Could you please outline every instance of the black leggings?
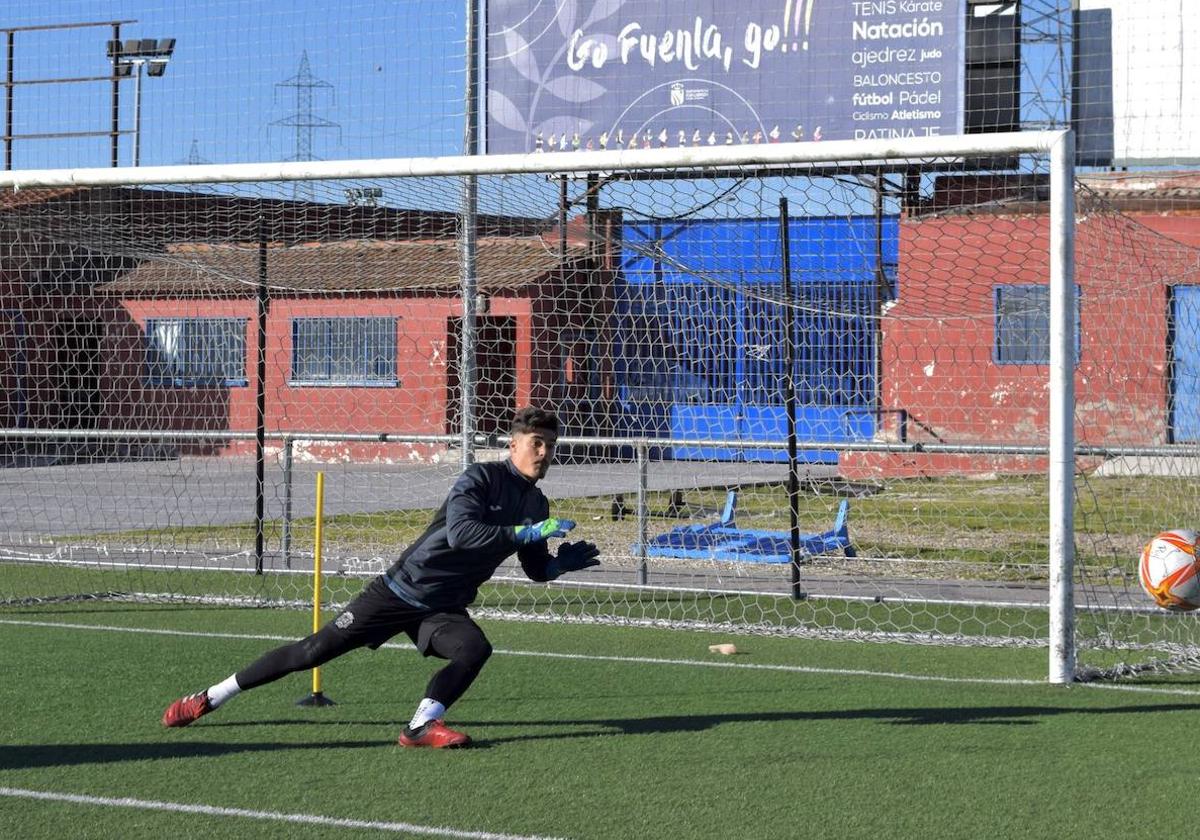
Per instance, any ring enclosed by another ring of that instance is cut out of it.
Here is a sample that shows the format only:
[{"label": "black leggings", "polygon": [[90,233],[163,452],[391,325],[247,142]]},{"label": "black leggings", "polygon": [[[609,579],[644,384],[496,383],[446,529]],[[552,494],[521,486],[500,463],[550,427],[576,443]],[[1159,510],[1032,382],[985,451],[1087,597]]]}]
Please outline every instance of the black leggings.
[{"label": "black leggings", "polygon": [[[478,675],[493,651],[492,646],[479,628],[470,622],[451,622],[438,627],[429,638],[429,654],[448,660],[448,664],[434,674],[428,684],[425,696],[448,707],[462,696]],[[361,637],[351,638],[340,632],[330,623],[317,632],[299,641],[282,646],[267,653],[235,675],[239,686],[245,690],[269,683],[291,673],[316,667],[366,644],[368,640]]]}]

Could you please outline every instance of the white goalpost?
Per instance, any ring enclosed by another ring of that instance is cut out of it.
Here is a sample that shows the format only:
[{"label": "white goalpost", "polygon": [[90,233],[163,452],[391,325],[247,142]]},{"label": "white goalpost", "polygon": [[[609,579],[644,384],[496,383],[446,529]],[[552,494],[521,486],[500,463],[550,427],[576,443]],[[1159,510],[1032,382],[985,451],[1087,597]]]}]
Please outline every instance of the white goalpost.
[{"label": "white goalpost", "polygon": [[75,169],[8,170],[0,174],[0,187],[16,190],[31,187],[110,186],[336,180],[462,176],[667,171],[717,167],[769,168],[776,165],[797,166],[846,163],[867,167],[880,164],[894,166],[910,162],[926,165],[931,161],[1032,153],[1051,155],[1071,135],[1065,130],[864,140],[601,150],[413,158],[213,164]]},{"label": "white goalpost", "polygon": [[1051,229],[1049,294],[1050,300],[1049,322],[1050,334],[1049,380],[1050,419],[1049,430],[1050,647],[1049,680],[1053,683],[1071,683],[1075,673],[1073,576],[1074,556],[1074,513],[1073,494],[1075,463],[1074,440],[1074,346],[1075,328],[1072,309],[1074,281],[1074,169],[1073,136],[1067,131],[1050,148]]},{"label": "white goalpost", "polygon": [[[498,616],[731,628],[738,631],[936,643],[1046,645],[1051,683],[1076,680],[1081,638],[1100,639],[1102,671],[1116,649],[1191,651],[1190,629],[1161,631],[1135,598],[1081,580],[1075,568],[1080,459],[1105,458],[1099,439],[1077,449],[1076,367],[1080,352],[1073,138],[1069,130],[864,141],[680,147],[481,156],[0,172],[0,239],[10,303],[4,326],[12,407],[0,430],[11,472],[30,504],[0,536],[1,600],[13,608],[66,596],[288,603],[303,600],[306,510],[298,475],[315,464],[329,474],[329,508],[347,523],[327,533],[327,568],[353,585],[391,560],[415,536],[464,457],[498,457],[504,444],[503,412],[521,402],[543,402],[564,411],[561,505],[604,532],[605,565],[584,580],[546,587],[505,575],[480,603]],[[938,510],[887,498],[914,478],[1007,497],[1046,493],[1041,535],[1005,505],[978,508],[997,534],[987,553],[968,546]],[[740,553],[678,542],[717,524],[758,543]],[[802,531],[819,531],[844,499],[850,525],[843,541],[802,549]],[[971,379],[973,366],[1009,364],[1015,352],[1020,375],[1007,384]],[[1138,530],[1101,525],[1113,557]],[[252,485],[258,511],[220,508]],[[461,178],[478,178],[477,207],[462,206]],[[778,226],[779,198],[789,198],[799,221]],[[1099,611],[1101,628],[1076,626],[1079,609]],[[483,392],[464,404],[457,389],[474,380]],[[761,546],[792,544],[786,563]]]}]

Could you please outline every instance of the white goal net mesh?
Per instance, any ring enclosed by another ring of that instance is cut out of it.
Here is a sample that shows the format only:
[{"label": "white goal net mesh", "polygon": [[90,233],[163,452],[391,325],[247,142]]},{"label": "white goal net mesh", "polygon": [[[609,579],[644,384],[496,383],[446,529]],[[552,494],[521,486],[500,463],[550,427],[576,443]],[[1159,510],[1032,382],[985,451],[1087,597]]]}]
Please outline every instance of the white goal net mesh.
[{"label": "white goal net mesh", "polygon": [[[313,566],[314,473],[325,473],[324,569],[331,600],[346,601],[422,531],[467,458],[504,458],[509,416],[526,403],[555,409],[564,423],[558,463],[542,484],[555,510],[602,548],[602,566],[547,586],[504,566],[476,605],[486,613],[560,620],[647,623],[827,637],[957,644],[1045,646],[1048,638],[1050,201],[1046,157],[1016,154],[955,159],[842,157],[808,168],[735,164],[683,171],[622,169],[478,175],[478,212],[464,248],[463,178],[447,176],[25,188],[0,197],[0,464],[0,601],[11,609],[63,598],[144,598],[262,604],[304,603]],[[1082,176],[1075,192],[1075,601],[1079,666],[1089,673],[1188,663],[1199,640],[1194,617],[1161,611],[1140,591],[1134,566],[1141,546],[1157,531],[1196,522],[1198,253],[1130,178]]]}]

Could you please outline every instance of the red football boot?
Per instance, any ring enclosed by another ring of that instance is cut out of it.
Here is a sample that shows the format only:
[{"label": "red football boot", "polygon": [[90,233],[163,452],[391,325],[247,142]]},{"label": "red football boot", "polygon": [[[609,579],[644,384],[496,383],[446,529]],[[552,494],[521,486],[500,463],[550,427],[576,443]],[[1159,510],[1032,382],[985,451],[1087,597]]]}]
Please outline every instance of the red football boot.
[{"label": "red football boot", "polygon": [[166,727],[181,727],[189,725],[199,718],[212,710],[206,692],[202,691],[182,698],[172,703],[165,711],[162,718],[162,724]]},{"label": "red football boot", "polygon": [[447,727],[442,720],[436,719],[427,722],[415,730],[405,727],[398,739],[400,746],[411,747],[454,748],[464,747],[470,744],[470,738],[466,734],[455,731]]}]

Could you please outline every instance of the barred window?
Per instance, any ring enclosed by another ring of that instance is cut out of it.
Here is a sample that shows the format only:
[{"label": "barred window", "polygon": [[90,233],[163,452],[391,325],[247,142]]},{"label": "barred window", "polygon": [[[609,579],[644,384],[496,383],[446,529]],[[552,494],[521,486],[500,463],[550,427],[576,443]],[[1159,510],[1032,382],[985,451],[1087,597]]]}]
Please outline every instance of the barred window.
[{"label": "barred window", "polygon": [[[997,364],[1048,364],[1050,359],[1050,308],[1049,285],[1002,285],[994,287],[995,316],[995,334],[994,357]],[[1076,286],[1074,298],[1074,315],[1076,323],[1075,364],[1079,362],[1079,290]]]},{"label": "barred window", "polygon": [[319,318],[296,318],[292,320],[292,348],[290,385],[393,386],[398,385],[397,366],[397,319],[392,317],[323,317]]},{"label": "barred window", "polygon": [[153,318],[146,321],[145,338],[148,381],[153,384],[167,386],[244,386],[248,383],[245,364],[247,318]]}]

